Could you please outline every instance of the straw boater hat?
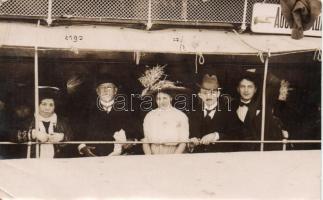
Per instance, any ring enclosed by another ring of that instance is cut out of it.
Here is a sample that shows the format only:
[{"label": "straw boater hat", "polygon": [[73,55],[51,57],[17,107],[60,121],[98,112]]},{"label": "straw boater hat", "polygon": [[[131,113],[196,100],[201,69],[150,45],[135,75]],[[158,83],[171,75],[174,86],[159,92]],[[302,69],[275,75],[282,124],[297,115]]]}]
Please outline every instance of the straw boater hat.
[{"label": "straw boater hat", "polygon": [[177,85],[179,84],[172,81],[163,79],[166,76],[164,72],[164,67],[166,66],[160,66],[158,65],[154,67],[145,71],[145,73],[138,79],[144,87],[144,89],[142,92],[141,96],[152,95],[153,95],[159,92],[163,92],[168,94],[174,97],[174,95],[181,93],[185,93],[187,92],[187,88],[180,86]]},{"label": "straw boater hat", "polygon": [[199,84],[196,85],[200,88],[202,88],[208,90],[217,90],[219,87],[219,83],[216,75],[212,75],[206,74],[203,76],[202,82]]}]

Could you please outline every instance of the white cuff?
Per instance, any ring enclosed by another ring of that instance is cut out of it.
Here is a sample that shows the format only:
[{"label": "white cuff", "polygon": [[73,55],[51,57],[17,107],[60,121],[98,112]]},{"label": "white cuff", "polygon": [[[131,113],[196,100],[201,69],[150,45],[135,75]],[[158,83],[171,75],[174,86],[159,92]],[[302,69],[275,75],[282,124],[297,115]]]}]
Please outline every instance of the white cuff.
[{"label": "white cuff", "polygon": [[120,144],[114,144],[114,148],[113,152],[110,153],[109,156],[121,155],[122,151],[122,145]]},{"label": "white cuff", "polygon": [[78,146],[78,150],[81,155],[83,155],[83,153],[81,151],[82,148],[86,147],[86,144],[83,143]]},{"label": "white cuff", "polygon": [[219,140],[220,138],[219,133],[217,132],[213,133],[215,134],[214,141],[215,142]]}]

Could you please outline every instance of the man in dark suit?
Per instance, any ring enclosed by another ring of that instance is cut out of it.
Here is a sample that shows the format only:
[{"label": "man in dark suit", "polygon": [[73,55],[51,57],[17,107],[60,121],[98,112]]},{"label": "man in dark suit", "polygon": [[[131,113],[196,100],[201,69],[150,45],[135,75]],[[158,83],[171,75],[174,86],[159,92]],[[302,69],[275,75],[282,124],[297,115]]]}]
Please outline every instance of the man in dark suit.
[{"label": "man in dark suit", "polygon": [[[260,99],[258,95],[258,80],[256,74],[251,72],[245,72],[239,79],[237,87],[237,91],[239,95],[239,99],[232,101],[232,110],[230,120],[230,132],[236,134],[235,138],[238,140],[261,140],[261,122],[262,120]],[[274,117],[272,113],[272,108],[267,108],[265,116],[265,140],[279,140],[283,139],[283,133],[281,128],[282,126],[279,119]],[[237,151],[260,151],[260,144],[250,143],[243,143],[237,146]],[[267,150],[282,150],[282,145],[278,144],[266,144],[265,146]]]},{"label": "man in dark suit", "polygon": [[190,141],[194,144],[189,146],[194,149],[193,152],[219,152],[230,151],[229,145],[223,144],[211,144],[221,139],[230,139],[230,138],[227,132],[228,126],[227,122],[228,120],[228,108],[224,100],[220,98],[220,92],[218,80],[216,75],[205,74],[201,83],[202,84],[198,84],[199,88],[198,96],[200,101],[196,110],[191,112],[189,116],[190,134]]},{"label": "man in dark suit", "polygon": [[[260,113],[261,109],[259,105],[258,99],[256,98],[257,90],[257,82],[254,76],[250,75],[246,75],[241,77],[238,83],[237,90],[239,95],[239,99],[232,102],[232,109],[231,118],[230,122],[238,140],[260,140],[261,122],[261,115]],[[240,144],[238,150],[257,150],[259,145],[257,144]]]},{"label": "man in dark suit", "polygon": [[[96,105],[93,105],[89,112],[88,126],[86,135],[84,136],[84,140],[91,141],[109,141],[124,142],[135,137],[133,132],[134,132],[131,121],[131,116],[129,112],[126,108],[126,104],[118,104],[116,99],[118,91],[118,86],[116,82],[113,78],[108,75],[103,75],[99,76],[96,82],[96,88],[97,98]],[[87,156],[104,156],[119,155],[124,153],[125,149],[129,148],[129,145],[117,144],[80,144],[78,147],[80,154]]]}]

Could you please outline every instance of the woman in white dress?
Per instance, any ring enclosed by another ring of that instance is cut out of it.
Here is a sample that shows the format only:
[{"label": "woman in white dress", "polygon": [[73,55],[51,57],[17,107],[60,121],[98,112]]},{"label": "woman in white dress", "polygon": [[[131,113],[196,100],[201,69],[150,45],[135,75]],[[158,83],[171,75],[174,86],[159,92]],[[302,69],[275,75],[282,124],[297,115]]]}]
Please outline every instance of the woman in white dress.
[{"label": "woman in white dress", "polygon": [[[154,84],[151,84],[149,88],[147,86],[142,95],[150,95],[155,94],[155,100],[157,104],[157,108],[151,111],[145,116],[143,125],[144,133],[144,137],[143,141],[148,143],[143,144],[143,150],[145,154],[179,154],[185,152],[186,143],[184,142],[188,141],[189,135],[189,130],[188,117],[181,111],[172,106],[172,101],[176,94],[186,91],[186,88],[177,86],[171,81],[162,80],[158,81],[154,80]],[[153,68],[152,70],[161,70],[159,69]],[[154,74],[150,72],[148,73],[145,74]]]}]

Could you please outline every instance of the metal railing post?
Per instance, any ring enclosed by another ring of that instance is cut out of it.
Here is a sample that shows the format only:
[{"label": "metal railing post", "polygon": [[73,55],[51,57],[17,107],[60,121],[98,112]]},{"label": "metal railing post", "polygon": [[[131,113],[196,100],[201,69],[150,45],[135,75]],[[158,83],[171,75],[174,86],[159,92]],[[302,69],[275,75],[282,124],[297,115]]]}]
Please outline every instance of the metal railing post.
[{"label": "metal railing post", "polygon": [[[35,112],[35,133],[37,136],[37,133],[39,130],[38,115],[39,111],[39,91],[38,89],[39,85],[38,68],[38,59],[39,61],[38,54],[38,43],[36,43],[34,53],[34,87],[35,97],[34,101],[35,105],[34,104]],[[36,158],[39,157],[39,146],[40,145],[36,144]],[[40,21],[38,21],[37,27],[41,26],[40,25]]]},{"label": "metal railing post", "polygon": [[148,16],[146,28],[148,30],[150,30],[152,26],[152,0],[148,0]]},{"label": "metal railing post", "polygon": [[240,32],[242,32],[246,30],[246,20],[248,8],[248,0],[244,0],[244,4],[243,17],[242,24],[240,28]]},{"label": "metal railing post", "polygon": [[[268,68],[269,54],[267,54],[265,60],[264,73],[262,93],[262,109],[261,132],[261,141],[264,141],[265,129],[265,121],[266,103],[266,86],[267,78]],[[261,143],[260,147],[260,151],[264,151],[264,143]]]},{"label": "metal railing post", "polygon": [[52,1],[54,0],[48,0],[48,10],[47,17],[46,21],[48,26],[50,26],[51,25],[53,20],[52,19]]}]

